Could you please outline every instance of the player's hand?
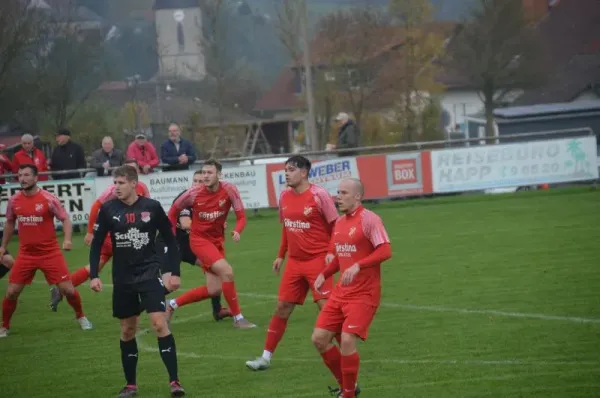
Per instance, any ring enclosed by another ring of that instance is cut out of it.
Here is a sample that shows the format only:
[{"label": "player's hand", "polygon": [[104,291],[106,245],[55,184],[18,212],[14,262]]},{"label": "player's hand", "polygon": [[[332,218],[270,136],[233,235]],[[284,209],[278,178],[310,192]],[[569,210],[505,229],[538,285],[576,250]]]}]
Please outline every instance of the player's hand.
[{"label": "player's hand", "polygon": [[97,292],[101,292],[103,289],[102,281],[98,278],[95,278],[90,281],[90,287],[93,291]]},{"label": "player's hand", "polygon": [[172,292],[180,288],[181,285],[181,281],[179,276],[177,276],[171,275],[168,282],[170,286],[168,286],[168,289]]},{"label": "player's hand", "polygon": [[358,273],[360,269],[360,268],[358,264],[354,264],[354,265],[347,269],[342,275],[340,280],[342,285],[342,286],[346,286],[350,284]]},{"label": "player's hand", "polygon": [[0,247],[0,261],[3,258],[6,253],[6,248],[4,247]]},{"label": "player's hand", "polygon": [[274,273],[279,274],[281,267],[283,263],[284,259],[279,257],[275,259],[273,263],[273,269]]},{"label": "player's hand", "polygon": [[85,245],[90,246],[92,242],[93,238],[93,234],[88,232],[88,234],[87,232],[84,238],[84,241]]},{"label": "player's hand", "polygon": [[67,240],[63,241],[62,249],[69,252],[72,248],[72,242]]},{"label": "player's hand", "polygon": [[241,237],[239,233],[236,231],[232,231],[232,238],[234,242],[239,242]]},{"label": "player's hand", "polygon": [[335,256],[334,254],[328,253],[325,258],[325,264],[328,265],[334,260]]},{"label": "player's hand", "polygon": [[318,275],[318,276],[314,283],[314,285],[315,291],[321,294],[321,292],[320,290],[323,285],[325,281],[325,278],[323,274],[322,273]]}]

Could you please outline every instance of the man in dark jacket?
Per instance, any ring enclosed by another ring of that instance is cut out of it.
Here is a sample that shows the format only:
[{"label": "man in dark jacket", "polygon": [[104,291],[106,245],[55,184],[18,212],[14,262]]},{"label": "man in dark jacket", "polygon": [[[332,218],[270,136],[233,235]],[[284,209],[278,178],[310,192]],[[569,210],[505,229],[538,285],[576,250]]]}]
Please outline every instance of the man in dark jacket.
[{"label": "man in dark jacket", "polygon": [[90,166],[96,169],[98,176],[110,176],[111,174],[110,168],[114,168],[123,165],[125,159],[124,154],[120,149],[114,148],[114,142],[110,136],[105,136],[102,141],[102,148],[93,152],[90,162]]},{"label": "man in dark jacket", "polygon": [[[59,129],[56,134],[56,140],[58,145],[54,150],[52,154],[50,163],[51,171],[57,171],[83,169],[87,167],[84,152],[81,146],[71,141],[71,132],[67,129]],[[81,173],[67,173],[63,174],[53,174],[52,177],[54,180],[65,179],[72,179],[81,178]]]},{"label": "man in dark jacket", "polygon": [[169,139],[164,142],[161,146],[161,162],[169,166],[163,166],[163,171],[184,170],[189,169],[189,165],[194,163],[196,160],[195,150],[191,142],[182,138],[180,128],[175,122],[169,125],[168,131]]},{"label": "man in dark jacket", "polygon": [[[338,139],[335,148],[339,150],[356,148],[359,146],[360,136],[360,132],[358,127],[354,121],[350,119],[349,114],[342,112],[340,112],[335,119],[339,127]],[[348,150],[341,152],[337,152],[338,156],[354,156],[358,154],[357,151]]]}]

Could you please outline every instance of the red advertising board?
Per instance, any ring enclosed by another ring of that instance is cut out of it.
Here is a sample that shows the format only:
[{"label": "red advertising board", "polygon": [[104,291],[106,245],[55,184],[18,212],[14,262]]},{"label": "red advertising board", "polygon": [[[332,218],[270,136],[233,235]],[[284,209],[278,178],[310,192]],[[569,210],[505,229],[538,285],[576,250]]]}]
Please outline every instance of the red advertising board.
[{"label": "red advertising board", "polygon": [[[431,164],[429,151],[419,153],[405,153],[386,155],[371,155],[314,161],[309,177],[310,181],[326,188],[332,196],[336,194],[337,186],[343,178],[353,177],[362,179],[365,189],[365,199],[381,199],[379,198],[428,194],[432,193],[431,174]],[[284,164],[267,164],[267,186],[269,194],[269,205],[276,208],[280,192],[285,188]]]}]

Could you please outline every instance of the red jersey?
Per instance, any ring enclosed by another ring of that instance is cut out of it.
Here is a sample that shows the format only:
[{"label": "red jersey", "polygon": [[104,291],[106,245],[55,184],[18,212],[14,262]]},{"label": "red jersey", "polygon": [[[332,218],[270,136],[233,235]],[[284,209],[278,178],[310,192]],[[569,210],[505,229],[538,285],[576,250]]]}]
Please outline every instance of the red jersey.
[{"label": "red jersey", "polygon": [[[88,233],[94,233],[94,225],[96,222],[101,205],[111,200],[117,199],[115,191],[116,187],[115,185],[111,185],[103,192],[93,204],[90,210],[90,215],[88,223]],[[138,181],[136,188],[136,193],[140,196],[146,197],[150,198],[150,194],[147,186],[142,182]],[[109,239],[111,235],[107,235],[107,239]]]},{"label": "red jersey", "polygon": [[[49,170],[47,160],[43,152],[38,147],[33,147],[32,152],[26,152],[23,148],[15,153],[13,159],[13,173],[16,174],[18,173],[19,166],[25,164],[33,164],[38,168],[38,172],[46,172]],[[38,181],[47,181],[50,177],[47,175],[38,175]]]},{"label": "red jersey", "polygon": [[309,189],[298,195],[291,187],[281,192],[279,204],[280,221],[283,225],[282,245],[287,244],[281,248],[278,257],[283,257],[287,248],[290,258],[301,261],[307,261],[319,256],[325,257],[328,250],[331,237],[332,224],[338,217],[337,209],[328,191],[318,185],[310,184]]},{"label": "red jersey", "polygon": [[239,191],[235,185],[225,181],[219,181],[219,187],[216,192],[209,191],[203,183],[187,190],[176,199],[169,211],[169,218],[174,228],[177,225],[178,215],[184,208],[193,208],[191,234],[192,235],[215,241],[220,241],[224,240],[225,223],[230,210],[233,206],[237,221],[234,230],[241,234],[246,224],[246,219],[244,205],[240,195]]},{"label": "red jersey", "polygon": [[339,218],[334,228],[331,243],[339,264],[340,276],[347,269],[357,263],[362,267],[349,285],[343,287],[339,281],[331,295],[331,299],[348,302],[366,303],[373,306],[379,306],[381,294],[381,263],[377,261],[373,264],[366,265],[362,260],[366,260],[379,246],[390,243],[388,235],[380,217],[371,211],[366,209],[361,206],[351,214],[347,214]]},{"label": "red jersey", "polygon": [[60,250],[56,235],[55,229],[54,218],[63,221],[67,219],[68,215],[57,197],[48,191],[39,188],[38,192],[31,196],[27,196],[20,191],[11,196],[8,202],[6,214],[7,221],[18,221],[19,239],[19,254],[29,255],[42,254]]}]

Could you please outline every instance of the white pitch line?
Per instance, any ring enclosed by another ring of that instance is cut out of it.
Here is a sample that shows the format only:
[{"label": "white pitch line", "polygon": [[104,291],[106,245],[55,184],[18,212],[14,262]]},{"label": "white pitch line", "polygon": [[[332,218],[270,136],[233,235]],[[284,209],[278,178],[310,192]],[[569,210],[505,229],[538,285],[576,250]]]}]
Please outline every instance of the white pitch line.
[{"label": "white pitch line", "polygon": [[[559,321],[575,323],[594,324],[600,324],[600,318],[593,318],[569,316],[563,316],[546,314],[532,313],[525,313],[521,312],[486,309],[476,309],[460,308],[437,306],[430,306],[392,303],[388,302],[382,302],[380,307],[388,308],[392,308],[421,311],[440,312],[471,314],[492,315],[506,317],[522,318],[537,319],[549,321]],[[274,301],[278,298],[276,295],[246,292],[238,292],[238,296],[247,297],[269,299]],[[107,288],[112,288],[113,284],[102,284]],[[176,292],[184,292],[190,289],[180,289]],[[33,281],[38,284],[45,284],[45,282],[39,281]]]}]

